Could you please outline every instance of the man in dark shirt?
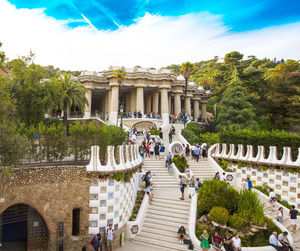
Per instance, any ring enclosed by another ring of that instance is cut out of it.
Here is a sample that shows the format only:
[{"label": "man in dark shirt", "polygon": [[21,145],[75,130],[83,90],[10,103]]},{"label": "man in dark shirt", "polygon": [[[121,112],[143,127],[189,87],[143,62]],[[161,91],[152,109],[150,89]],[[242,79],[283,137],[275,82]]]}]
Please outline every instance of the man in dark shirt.
[{"label": "man in dark shirt", "polygon": [[184,244],[184,240],[186,239],[186,232],[184,226],[181,226],[178,230],[177,234],[180,241],[180,244]]},{"label": "man in dark shirt", "polygon": [[213,248],[219,251],[221,251],[221,246],[223,242],[223,238],[217,233],[219,232],[215,232],[215,233],[212,238],[212,244]]},{"label": "man in dark shirt", "polygon": [[102,251],[102,242],[101,235],[99,232],[96,237],[94,239],[93,243],[94,251]]},{"label": "man in dark shirt", "polygon": [[295,210],[295,206],[293,204],[292,207],[292,211],[291,209],[289,213],[290,217],[290,221],[293,228],[292,232],[294,232],[295,234],[296,230],[297,218],[298,212],[299,211]]}]

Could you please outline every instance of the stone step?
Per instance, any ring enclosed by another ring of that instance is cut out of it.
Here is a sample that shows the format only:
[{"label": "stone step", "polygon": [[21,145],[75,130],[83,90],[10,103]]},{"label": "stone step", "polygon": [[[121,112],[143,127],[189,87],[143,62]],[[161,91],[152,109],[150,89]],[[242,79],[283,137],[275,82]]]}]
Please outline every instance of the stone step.
[{"label": "stone step", "polygon": [[149,206],[149,210],[153,210],[167,212],[179,214],[184,214],[188,211],[184,208],[165,208],[165,207],[163,208],[156,206],[152,204]]},{"label": "stone step", "polygon": [[[154,223],[144,222],[143,226],[142,227],[142,232],[144,229],[155,230],[153,231],[162,230],[172,232],[176,232],[176,234],[180,226],[176,225],[178,226],[170,226],[158,224]],[[187,224],[183,226],[187,229],[188,227],[188,222]],[[144,230],[147,231],[149,230]]]},{"label": "stone step", "polygon": [[144,221],[145,223],[156,224],[161,226],[161,228],[164,228],[165,226],[172,227],[176,227],[178,231],[178,228],[182,225],[187,226],[188,224],[187,222],[183,223],[181,223],[170,221],[163,220],[155,218],[150,218],[146,217]]},{"label": "stone step", "polygon": [[[144,245],[148,245],[162,249],[168,250],[171,251],[177,251],[188,250],[187,245],[181,244],[180,245],[178,240],[178,244],[167,242],[161,240],[145,238],[145,237],[136,236],[135,239],[132,240],[132,242]],[[155,250],[154,248],[153,250]]]},{"label": "stone step", "polygon": [[177,198],[175,199],[171,198],[167,198],[159,196],[155,199],[157,199],[157,201],[164,202],[165,204],[169,204],[180,205],[190,206],[190,202],[188,201],[177,200]]},{"label": "stone step", "polygon": [[149,211],[148,209],[147,216],[148,214],[151,215],[155,215],[165,217],[172,217],[174,219],[181,219],[187,221],[188,221],[189,215],[187,212],[179,214],[179,213],[169,211],[165,211],[157,210],[149,208]]},{"label": "stone step", "polygon": [[173,189],[178,188],[178,185],[164,184],[157,184],[156,183],[155,188],[164,189]]},{"label": "stone step", "polygon": [[[138,237],[144,237],[149,239],[161,241],[163,244],[163,242],[167,242],[171,244],[179,244],[179,241],[177,237],[176,238],[176,233],[174,233],[170,232],[169,235],[161,235],[161,233],[152,232],[146,232],[140,231],[142,232],[138,234]],[[172,235],[173,233],[173,237]]]},{"label": "stone step", "polygon": [[[158,200],[154,197],[152,203],[153,206],[155,206],[163,208],[179,209],[186,210],[188,213],[189,209],[189,205],[180,205],[172,204],[168,203],[168,204]],[[178,200],[181,201],[179,198],[178,196]]]},{"label": "stone step", "polygon": [[[186,224],[188,220],[179,218],[174,218],[170,216],[164,216],[148,213],[147,212],[146,219],[154,219],[162,221],[165,221],[169,223],[169,222],[173,222],[179,224]],[[188,214],[188,211],[187,212]]]},{"label": "stone step", "polygon": [[163,237],[165,236],[170,237],[176,237],[178,229],[174,228],[171,229],[171,230],[168,228],[163,228],[160,226],[159,226],[156,228],[151,227],[147,227],[143,226],[142,230],[141,228],[141,233],[154,233],[159,235]]}]

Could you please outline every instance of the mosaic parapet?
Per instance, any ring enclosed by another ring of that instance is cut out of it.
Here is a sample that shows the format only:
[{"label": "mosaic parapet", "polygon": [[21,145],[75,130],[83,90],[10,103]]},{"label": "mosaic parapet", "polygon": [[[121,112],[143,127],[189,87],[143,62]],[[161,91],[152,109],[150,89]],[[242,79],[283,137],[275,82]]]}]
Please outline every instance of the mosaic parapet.
[{"label": "mosaic parapet", "polygon": [[107,156],[106,165],[102,165],[100,159],[99,155],[100,147],[98,146],[91,146],[91,156],[89,164],[85,167],[88,172],[102,172],[107,173],[120,171],[124,171],[132,169],[142,164],[142,159],[139,153],[138,149],[138,145],[122,145],[117,147],[117,151],[115,152],[115,146],[107,146]]},{"label": "mosaic parapet", "polygon": [[237,150],[234,144],[229,144],[229,151],[227,151],[227,145],[218,143],[215,147],[215,151],[212,153],[212,157],[226,159],[234,161],[242,161],[246,162],[263,164],[274,165],[278,165],[292,167],[300,167],[300,146],[298,149],[298,155],[297,159],[293,162],[292,156],[292,152],[290,147],[283,147],[283,154],[281,158],[282,159],[278,159],[277,150],[277,146],[269,146],[269,154],[266,158],[264,146],[258,146],[257,148],[258,150],[256,156],[254,153],[254,147],[251,145],[247,145],[246,153],[244,150],[244,146],[239,143]]}]

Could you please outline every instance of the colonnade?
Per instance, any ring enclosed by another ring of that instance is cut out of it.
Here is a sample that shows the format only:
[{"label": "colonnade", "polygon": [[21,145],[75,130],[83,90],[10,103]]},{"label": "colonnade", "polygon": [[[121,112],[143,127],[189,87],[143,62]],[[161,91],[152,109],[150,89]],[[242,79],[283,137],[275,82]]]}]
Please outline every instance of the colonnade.
[{"label": "colonnade", "polygon": [[[183,91],[179,90],[170,90],[169,85],[162,85],[157,90],[145,91],[146,86],[142,84],[138,84],[133,88],[124,88],[122,97],[125,99],[126,105],[124,111],[125,113],[139,111],[143,114],[151,112],[160,114],[162,119],[165,121],[169,121],[169,114],[179,114],[183,112],[182,102],[184,102],[186,109],[186,113],[193,116],[196,119],[200,117],[205,120],[206,116],[206,105],[207,101],[202,99],[198,96],[188,92],[185,99]],[[116,123],[119,111],[119,84],[115,81],[111,81],[108,88],[103,95],[101,105],[102,103],[102,112],[105,114],[109,114],[109,119],[112,123]],[[88,103],[85,108],[84,117],[91,117],[92,103],[92,89],[87,89],[86,96]],[[201,113],[200,110],[200,103],[201,105]],[[192,106],[193,108],[193,115],[192,112]]]}]

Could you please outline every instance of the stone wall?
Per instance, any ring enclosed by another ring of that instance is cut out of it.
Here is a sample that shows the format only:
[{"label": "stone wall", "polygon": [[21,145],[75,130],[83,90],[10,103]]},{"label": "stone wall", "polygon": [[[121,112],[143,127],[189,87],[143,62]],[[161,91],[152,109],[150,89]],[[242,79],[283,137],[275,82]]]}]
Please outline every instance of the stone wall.
[{"label": "stone wall", "polygon": [[[49,240],[48,251],[57,250],[58,240],[58,222],[64,222],[64,250],[79,250],[84,245],[90,245],[90,238],[88,235],[88,229],[89,225],[88,216],[90,212],[89,203],[89,188],[91,184],[92,175],[85,173],[85,167],[42,167],[44,168],[25,169],[14,169],[13,173],[7,177],[0,171],[0,214],[10,206],[21,203],[28,205],[35,209],[43,218],[48,228],[49,234]],[[74,208],[80,208],[80,236],[72,236],[72,212]]]}]

